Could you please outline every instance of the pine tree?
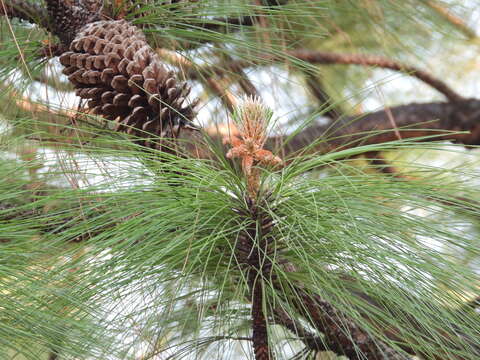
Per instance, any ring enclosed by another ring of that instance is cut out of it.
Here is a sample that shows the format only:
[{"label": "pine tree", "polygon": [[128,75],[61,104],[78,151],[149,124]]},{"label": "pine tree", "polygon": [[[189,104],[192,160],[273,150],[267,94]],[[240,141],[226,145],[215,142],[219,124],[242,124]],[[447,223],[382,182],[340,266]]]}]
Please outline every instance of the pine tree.
[{"label": "pine tree", "polygon": [[[469,98],[462,83],[453,89],[453,77],[442,78],[441,64],[431,59],[433,41],[452,52],[478,47],[476,33],[468,26],[469,8],[464,4],[437,0],[313,1],[181,1],[7,0],[1,7],[4,29],[1,48],[2,108],[0,182],[0,359],[327,359],[476,359],[480,357],[479,278],[477,159],[479,99]],[[385,69],[427,86],[411,96],[429,98],[431,103],[408,103],[408,94],[366,93],[361,90],[384,73]],[[383,101],[381,111],[360,113],[359,102]],[[62,98],[77,99],[77,106],[66,105]]]}]

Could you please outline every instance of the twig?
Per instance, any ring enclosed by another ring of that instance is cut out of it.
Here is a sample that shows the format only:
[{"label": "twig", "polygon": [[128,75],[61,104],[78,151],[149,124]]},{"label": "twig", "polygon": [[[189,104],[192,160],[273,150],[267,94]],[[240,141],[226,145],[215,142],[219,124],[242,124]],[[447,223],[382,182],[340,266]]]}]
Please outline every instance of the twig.
[{"label": "twig", "polygon": [[427,72],[412,66],[401,63],[381,56],[361,54],[345,54],[317,51],[313,51],[305,49],[290,51],[277,55],[265,55],[255,59],[245,60],[238,60],[231,62],[192,68],[187,75],[190,79],[198,79],[199,76],[205,76],[227,71],[234,71],[239,68],[246,68],[267,63],[283,61],[289,58],[299,60],[313,64],[332,65],[332,64],[357,65],[384,68],[408,74],[426,83],[441,93],[450,101],[462,101],[464,98],[448,86],[446,83]]}]

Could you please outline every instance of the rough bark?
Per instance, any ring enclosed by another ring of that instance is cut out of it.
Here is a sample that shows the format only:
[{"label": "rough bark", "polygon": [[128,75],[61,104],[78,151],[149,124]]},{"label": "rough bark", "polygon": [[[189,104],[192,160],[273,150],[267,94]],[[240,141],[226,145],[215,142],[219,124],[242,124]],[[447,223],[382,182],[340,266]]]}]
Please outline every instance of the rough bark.
[{"label": "rough bark", "polygon": [[265,281],[269,276],[271,269],[271,264],[268,253],[270,236],[268,236],[273,224],[271,218],[258,207],[253,200],[247,197],[248,211],[244,212],[241,208],[237,211],[243,215],[248,223],[247,228],[241,231],[238,235],[235,246],[235,254],[240,270],[244,272],[247,279],[252,305],[251,313],[252,317],[252,338],[254,355],[256,360],[273,360],[274,356],[269,346],[267,322],[267,315],[264,311],[264,305],[268,300],[264,297]]},{"label": "rough bark", "polygon": [[[480,145],[480,100],[474,99],[469,99],[457,102],[436,102],[419,104],[415,103],[389,108],[355,117],[345,117],[334,123],[325,125],[311,125],[293,137],[285,147],[286,154],[292,154],[317,141],[318,145],[312,147],[312,151],[323,152],[350,148],[361,145],[376,144],[399,140],[398,133],[402,139],[421,137],[430,137],[422,141],[449,140],[467,145]],[[274,148],[276,144],[283,143],[286,138],[278,136],[269,138],[269,147]]]},{"label": "rough bark", "polygon": [[328,349],[338,354],[344,355],[353,360],[372,359],[406,360],[410,358],[396,351],[374,337],[366,331],[360,328],[354,321],[343,314],[333,306],[316,294],[311,294],[304,290],[297,287],[294,290],[297,296],[296,303],[297,310],[303,313],[304,317],[319,331],[325,335],[325,341],[328,345]]}]

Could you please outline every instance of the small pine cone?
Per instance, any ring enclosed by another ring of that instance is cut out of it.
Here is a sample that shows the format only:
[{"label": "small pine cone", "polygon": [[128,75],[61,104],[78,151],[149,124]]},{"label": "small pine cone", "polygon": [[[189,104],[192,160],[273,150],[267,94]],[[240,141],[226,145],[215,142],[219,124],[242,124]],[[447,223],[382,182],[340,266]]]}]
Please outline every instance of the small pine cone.
[{"label": "small pine cone", "polygon": [[96,13],[89,10],[82,5],[77,5],[73,2],[68,2],[64,0],[46,0],[47,11],[51,21],[49,25],[49,30],[59,38],[64,45],[69,45],[76,35],[78,31],[88,23],[99,20],[99,15]]},{"label": "small pine cone", "polygon": [[[193,105],[183,106],[190,89],[186,84],[178,84],[172,73],[166,70],[159,57],[147,43],[144,35],[139,29],[124,20],[100,21],[88,24],[80,31],[70,46],[70,50],[60,57],[60,62],[65,68],[63,72],[75,86],[77,95],[84,99],[88,99],[88,106],[92,112],[110,120],[116,120],[116,129],[140,137],[147,138],[151,134],[165,138],[174,138],[181,127],[188,127],[194,115]],[[160,149],[160,144],[145,141],[145,145]]]}]

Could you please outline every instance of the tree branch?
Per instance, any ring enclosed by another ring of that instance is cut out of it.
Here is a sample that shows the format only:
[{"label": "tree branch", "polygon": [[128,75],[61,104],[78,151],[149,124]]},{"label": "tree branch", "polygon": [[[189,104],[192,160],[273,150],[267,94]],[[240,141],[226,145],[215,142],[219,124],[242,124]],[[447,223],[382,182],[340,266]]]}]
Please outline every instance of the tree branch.
[{"label": "tree branch", "polygon": [[[332,123],[324,125],[313,124],[290,138],[286,136],[272,136],[267,139],[266,149],[273,150],[278,149],[281,145],[283,157],[294,157],[297,153],[304,152],[306,146],[310,146],[307,152],[320,154],[332,151],[351,148],[361,145],[379,144],[398,140],[396,132],[401,134],[402,139],[425,137],[422,141],[432,141],[447,140],[468,145],[480,145],[480,99],[468,99],[454,103],[441,102],[421,103],[411,103],[357,116],[344,117]],[[206,129],[206,133],[216,142],[221,143],[225,136],[235,135],[236,130],[231,123],[227,129],[214,127]],[[202,157],[209,157],[209,153],[203,151],[199,152],[197,147],[193,146],[194,140],[190,141],[190,134],[184,132],[184,138],[189,147],[192,154],[198,154]],[[390,120],[391,116],[395,121],[395,127]]]},{"label": "tree branch", "polygon": [[[378,144],[398,140],[395,130],[400,131],[402,139],[431,136],[421,141],[429,141],[448,140],[469,145],[480,145],[480,99],[467,99],[454,103],[442,102],[420,103],[411,103],[357,116],[351,116],[343,117],[331,124],[323,125],[311,125],[291,138],[283,148],[285,156],[293,155],[314,142],[319,142],[309,150],[311,152],[324,153],[330,151],[350,148],[360,145]],[[32,103],[28,99],[17,94],[17,106],[26,111],[60,116],[73,118],[78,113],[72,110],[59,113],[39,104]],[[201,158],[210,157],[207,149],[198,149],[198,135],[184,131],[182,136],[192,155]],[[235,134],[235,129],[232,124],[225,132],[219,132],[217,127],[206,129],[206,133],[215,141],[221,143],[224,136]],[[267,139],[267,149],[274,149],[286,142],[287,136],[273,136]],[[228,93],[230,107],[234,106],[234,98]],[[390,115],[395,119],[396,128],[389,119]],[[462,131],[470,133],[457,133]]]},{"label": "tree branch", "polygon": [[356,65],[389,69],[393,71],[401,72],[417,78],[443,94],[449,101],[462,101],[464,98],[452,89],[444,82],[425,71],[419,69],[413,66],[403,64],[385,57],[375,55],[359,54],[346,54],[298,49],[299,50],[288,51],[282,54],[276,55],[265,55],[255,59],[245,60],[238,60],[231,62],[199,67],[195,67],[191,68],[187,75],[189,79],[197,79],[201,76],[209,76],[223,72],[228,71],[234,72],[236,69],[249,67],[258,65],[269,64],[273,61],[279,62],[287,60],[291,58],[313,64],[330,65],[336,64],[349,65]]},{"label": "tree branch", "polygon": [[269,235],[272,225],[270,217],[263,212],[251,198],[247,197],[248,210],[236,209],[248,223],[247,227],[239,232],[235,245],[234,255],[238,264],[239,270],[245,274],[250,294],[249,295],[251,301],[252,333],[252,342],[254,354],[256,360],[273,360],[274,357],[269,345],[267,322],[267,315],[264,310],[264,306],[267,302],[265,295],[265,284],[271,269],[271,263],[268,259],[268,250],[270,237]]},{"label": "tree branch", "polygon": [[[480,100],[474,99],[468,99],[453,103],[438,102],[426,103],[414,103],[390,108],[356,117],[345,117],[332,124],[324,125],[312,125],[296,135],[289,141],[285,148],[286,153],[290,154],[300,151],[306,146],[321,139],[316,146],[312,147],[312,151],[322,153],[335,150],[350,148],[360,145],[377,144],[398,140],[395,130],[399,130],[403,139],[428,136],[433,137],[422,141],[435,140],[450,140],[469,145],[480,145]],[[271,137],[268,141],[271,149],[284,141],[285,137]],[[396,126],[395,128],[389,120],[389,115],[394,118]],[[462,131],[467,133],[457,133]]]},{"label": "tree branch", "polygon": [[293,290],[297,298],[296,307],[303,315],[316,329],[324,334],[328,345],[328,349],[338,354],[344,355],[351,359],[375,359],[406,360],[408,357],[389,347],[381,341],[377,340],[370,334],[362,329],[352,320],[347,317],[329,303],[315,294],[310,294],[305,290],[295,287]]}]

